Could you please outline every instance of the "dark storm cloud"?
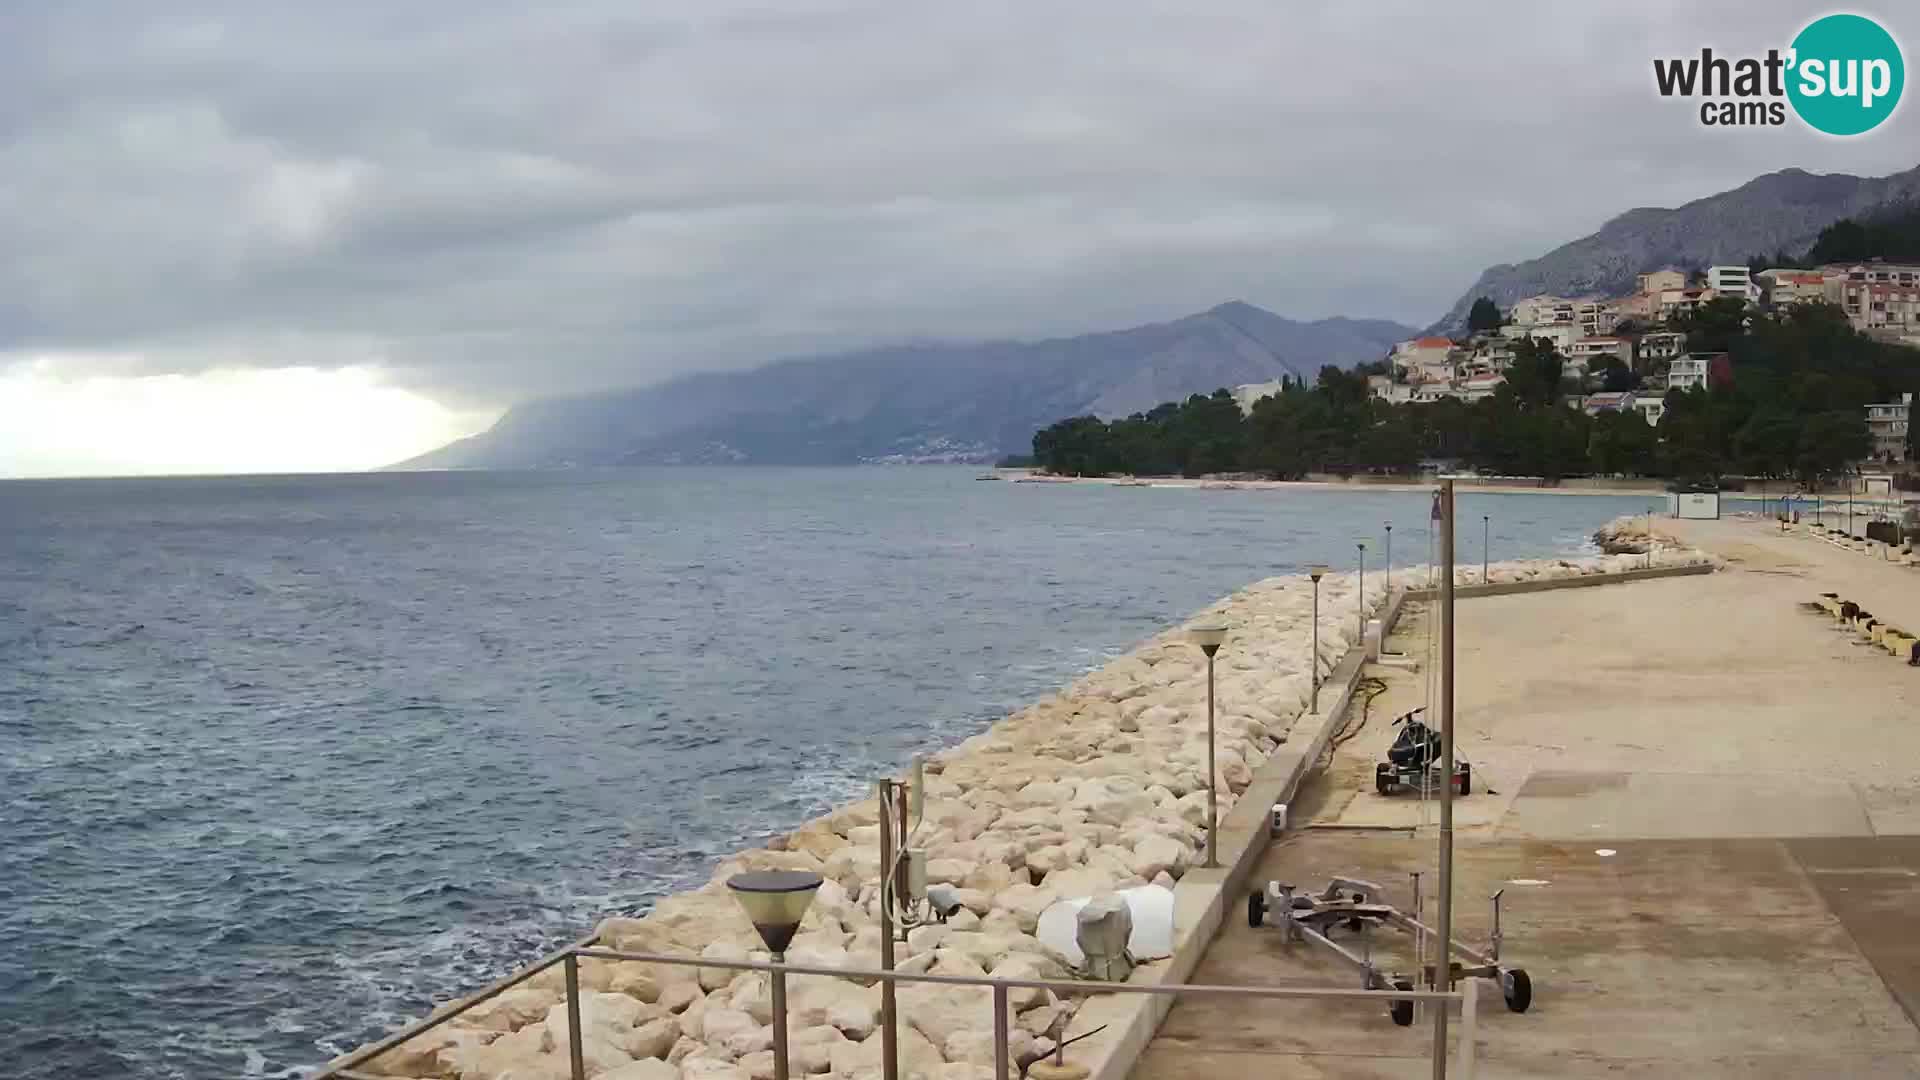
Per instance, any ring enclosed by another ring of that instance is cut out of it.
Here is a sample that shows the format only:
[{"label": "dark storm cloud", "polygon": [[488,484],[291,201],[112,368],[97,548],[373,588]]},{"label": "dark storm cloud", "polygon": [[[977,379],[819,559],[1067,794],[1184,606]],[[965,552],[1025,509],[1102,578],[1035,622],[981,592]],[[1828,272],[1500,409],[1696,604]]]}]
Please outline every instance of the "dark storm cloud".
[{"label": "dark storm cloud", "polygon": [[1876,174],[1907,167],[1919,126],[1911,105],[1872,138],[1837,142],[1790,129],[1705,132],[1687,106],[1653,97],[1651,57],[1781,45],[1811,12],[1800,4],[1710,3],[1632,10],[1507,5],[1191,3],[579,3],[78,3],[0,13],[0,351],[110,354],[115,371],[380,360],[450,399],[496,404],[537,393],[631,383],[795,351],[913,338],[1036,335],[1159,319],[1239,296],[1289,314],[1434,318],[1486,263],[1530,257],[1636,205],[1674,205],[1785,166]]}]

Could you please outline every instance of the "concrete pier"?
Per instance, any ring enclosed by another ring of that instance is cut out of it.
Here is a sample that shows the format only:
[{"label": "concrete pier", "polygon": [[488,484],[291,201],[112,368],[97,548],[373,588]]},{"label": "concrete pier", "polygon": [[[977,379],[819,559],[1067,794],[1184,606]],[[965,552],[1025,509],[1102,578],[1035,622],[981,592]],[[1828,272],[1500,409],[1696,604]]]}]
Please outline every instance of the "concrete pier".
[{"label": "concrete pier", "polygon": [[[1746,520],[1713,522],[1656,521],[1658,528],[1729,559],[1724,573],[1582,589],[1464,599],[1459,609],[1459,752],[1472,763],[1476,793],[1457,803],[1459,937],[1484,941],[1492,890],[1506,887],[1505,960],[1533,975],[1536,1002],[1526,1015],[1509,1014],[1487,993],[1479,1048],[1482,1076],[1920,1076],[1920,682],[1920,673],[1799,606],[1824,591],[1858,594],[1892,620],[1920,627],[1920,573]],[[1257,1012],[1197,999],[1176,1004],[1132,1074],[1142,1080],[1217,1075],[1425,1077],[1428,1032],[1392,1026],[1384,1011],[1312,1004]],[[1376,795],[1371,770],[1391,739],[1390,718],[1426,700],[1426,674],[1379,666],[1368,670],[1389,682],[1368,723],[1295,807],[1297,828],[1267,849],[1252,876],[1314,887],[1334,873],[1374,879],[1407,906],[1412,870],[1433,871],[1435,839],[1417,797]],[[1251,930],[1243,917],[1229,921],[1192,976],[1203,983],[1354,985],[1358,977],[1305,945],[1284,945],[1273,929]],[[1387,647],[1419,658],[1426,653],[1425,613],[1414,604]]]}]

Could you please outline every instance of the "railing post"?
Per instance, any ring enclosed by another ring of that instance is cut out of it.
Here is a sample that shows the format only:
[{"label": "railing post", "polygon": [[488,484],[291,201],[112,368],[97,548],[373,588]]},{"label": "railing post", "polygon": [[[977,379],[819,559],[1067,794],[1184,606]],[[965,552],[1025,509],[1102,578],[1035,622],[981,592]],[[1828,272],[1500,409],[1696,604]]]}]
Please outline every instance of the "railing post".
[{"label": "railing post", "polygon": [[583,1056],[583,1040],[580,1005],[577,956],[570,952],[563,961],[566,999],[569,1029],[569,1049],[571,1074],[572,1080],[587,1080]]},{"label": "railing post", "polygon": [[1478,979],[1468,977],[1459,985],[1462,996],[1462,1020],[1460,1033],[1459,1074],[1462,1080],[1474,1080],[1476,1073],[1477,1035],[1477,1015]]},{"label": "railing post", "polygon": [[1009,1056],[1008,999],[1006,983],[996,982],[993,988],[993,1026],[995,1069],[996,1080],[1011,1080]]}]

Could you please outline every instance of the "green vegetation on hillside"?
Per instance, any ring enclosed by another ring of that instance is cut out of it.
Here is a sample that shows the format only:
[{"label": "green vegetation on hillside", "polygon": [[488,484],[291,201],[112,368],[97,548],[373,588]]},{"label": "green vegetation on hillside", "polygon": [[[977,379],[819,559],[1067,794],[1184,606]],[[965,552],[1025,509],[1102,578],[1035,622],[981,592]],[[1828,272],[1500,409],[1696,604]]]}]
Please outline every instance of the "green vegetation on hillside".
[{"label": "green vegetation on hillside", "polygon": [[1862,406],[1916,388],[1920,373],[1913,350],[1874,341],[1854,331],[1837,308],[1814,304],[1749,318],[1737,300],[1725,299],[1676,324],[1695,351],[1727,352],[1732,366],[1731,386],[1668,393],[1661,425],[1650,427],[1638,413],[1587,414],[1562,404],[1562,358],[1551,347],[1530,341],[1520,346],[1506,383],[1484,401],[1393,405],[1370,397],[1365,374],[1326,366],[1312,386],[1291,381],[1244,416],[1226,389],[1107,423],[1089,415],[1060,421],[1033,436],[1034,459],[1047,470],[1066,475],[1256,473],[1289,480],[1310,473],[1411,472],[1425,459],[1438,459],[1489,472],[1547,478],[1597,473],[1703,480],[1727,474],[1813,479],[1838,473],[1870,452]]}]

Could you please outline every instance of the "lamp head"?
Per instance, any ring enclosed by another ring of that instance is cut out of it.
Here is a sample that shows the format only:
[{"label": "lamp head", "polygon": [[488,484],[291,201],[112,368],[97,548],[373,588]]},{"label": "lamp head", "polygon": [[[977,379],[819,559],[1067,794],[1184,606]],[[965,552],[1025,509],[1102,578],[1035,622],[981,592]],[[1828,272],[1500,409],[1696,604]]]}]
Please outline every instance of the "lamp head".
[{"label": "lamp head", "polygon": [[1308,572],[1311,580],[1317,584],[1329,571],[1329,567],[1323,564],[1316,564],[1309,567]]},{"label": "lamp head", "polygon": [[1193,626],[1188,633],[1195,644],[1211,657],[1223,643],[1227,632],[1227,627],[1223,624],[1215,622],[1208,622]]},{"label": "lamp head", "polygon": [[823,880],[819,874],[807,871],[770,870],[742,872],[728,879],[728,885],[771,952],[781,955],[795,936],[802,920]]}]

